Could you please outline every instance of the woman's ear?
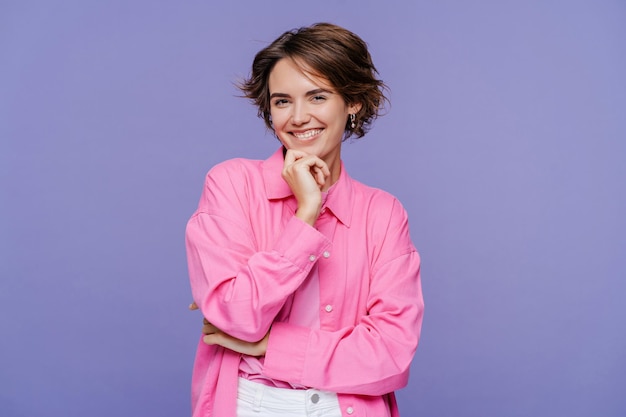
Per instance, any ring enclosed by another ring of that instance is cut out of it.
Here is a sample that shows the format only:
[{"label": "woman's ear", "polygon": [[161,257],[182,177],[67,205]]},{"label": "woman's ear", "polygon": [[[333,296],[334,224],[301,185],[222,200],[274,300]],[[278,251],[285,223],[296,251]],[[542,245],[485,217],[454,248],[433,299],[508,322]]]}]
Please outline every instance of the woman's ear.
[{"label": "woman's ear", "polygon": [[354,104],[350,104],[348,107],[348,113],[351,114],[356,114],[361,110],[362,106],[362,104],[360,103],[356,103]]}]

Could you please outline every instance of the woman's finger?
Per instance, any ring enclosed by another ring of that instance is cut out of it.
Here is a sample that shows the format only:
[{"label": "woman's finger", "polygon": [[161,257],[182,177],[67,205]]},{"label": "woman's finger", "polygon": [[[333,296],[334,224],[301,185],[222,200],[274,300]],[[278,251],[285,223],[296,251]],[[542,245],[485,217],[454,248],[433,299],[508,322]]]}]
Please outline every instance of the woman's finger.
[{"label": "woman's finger", "polygon": [[203,341],[205,344],[212,345],[220,345],[221,335],[220,333],[213,333],[211,334],[207,334],[203,337]]},{"label": "woman's finger", "polygon": [[317,182],[317,176],[316,171],[320,172],[322,177],[325,178],[330,175],[330,171],[326,163],[318,157],[309,155],[296,160],[290,164],[286,161],[284,167],[283,172],[289,175],[298,175],[298,173],[311,173]]},{"label": "woman's finger", "polygon": [[216,327],[210,323],[208,322],[207,322],[203,325],[202,329],[202,333],[206,335],[211,334],[217,333],[221,333],[221,331]]},{"label": "woman's finger", "polygon": [[319,167],[326,176],[330,175],[330,171],[326,163],[320,158],[314,155],[308,154],[302,151],[296,150],[288,150],[284,160],[284,167],[296,166],[308,166],[310,170],[315,166]]},{"label": "woman's finger", "polygon": [[290,165],[294,163],[295,161],[305,157],[309,155],[308,154],[302,151],[290,149],[291,150],[287,150],[286,154],[284,159],[285,165]]},{"label": "woman's finger", "polygon": [[319,185],[321,189],[325,183],[325,178],[326,178],[321,168],[315,165],[312,169],[313,174],[316,181],[318,185]]}]

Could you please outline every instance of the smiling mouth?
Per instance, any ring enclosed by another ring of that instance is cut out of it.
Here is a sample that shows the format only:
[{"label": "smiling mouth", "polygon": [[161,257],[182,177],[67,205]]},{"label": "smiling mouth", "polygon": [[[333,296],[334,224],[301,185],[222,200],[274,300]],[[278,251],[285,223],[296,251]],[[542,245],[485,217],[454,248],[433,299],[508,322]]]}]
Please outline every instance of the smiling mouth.
[{"label": "smiling mouth", "polygon": [[323,131],[323,129],[313,129],[303,132],[292,132],[292,135],[296,137],[297,139],[306,140],[311,138],[317,135]]}]

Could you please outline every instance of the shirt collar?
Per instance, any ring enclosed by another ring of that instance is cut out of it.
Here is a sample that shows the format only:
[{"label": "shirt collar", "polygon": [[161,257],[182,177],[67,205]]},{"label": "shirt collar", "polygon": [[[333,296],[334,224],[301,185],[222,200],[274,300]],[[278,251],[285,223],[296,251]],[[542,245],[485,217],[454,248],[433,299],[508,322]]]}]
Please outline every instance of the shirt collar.
[{"label": "shirt collar", "polygon": [[[337,218],[340,222],[349,227],[352,219],[353,191],[353,187],[352,180],[346,172],[343,162],[341,162],[341,171],[339,179],[329,192],[325,205],[326,209],[330,210]],[[263,182],[264,180],[266,195],[269,200],[277,199],[294,198],[290,188],[281,176],[284,160],[282,147],[262,163]]]}]

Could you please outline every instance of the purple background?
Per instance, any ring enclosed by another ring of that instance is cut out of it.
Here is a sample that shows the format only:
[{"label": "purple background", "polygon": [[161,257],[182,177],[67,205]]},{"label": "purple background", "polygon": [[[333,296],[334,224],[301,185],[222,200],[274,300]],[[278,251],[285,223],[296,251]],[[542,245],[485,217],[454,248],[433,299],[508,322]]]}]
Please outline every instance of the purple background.
[{"label": "purple background", "polygon": [[190,299],[183,242],[184,225],[197,204],[205,172],[215,163],[234,156],[265,158],[278,146],[246,101],[238,98],[233,82],[247,73],[254,53],[288,28],[329,20],[355,31],[368,42],[382,77],[391,87],[392,109],[361,142],[346,144],[343,156],[352,177],[397,194],[409,212],[413,238],[423,257],[423,284],[427,307],[421,341],[408,387],[398,393],[403,416],[454,417],[485,416],[626,416],[626,266],[626,4],[622,1],[442,1],[432,2],[316,1],[240,1],[227,3],[204,1],[4,1],[0,5],[0,411],[2,417],[184,416],[189,414],[189,380],[200,323],[200,314],[186,311]]}]

